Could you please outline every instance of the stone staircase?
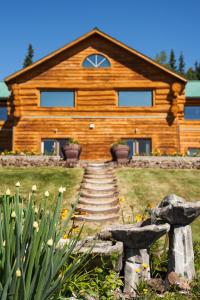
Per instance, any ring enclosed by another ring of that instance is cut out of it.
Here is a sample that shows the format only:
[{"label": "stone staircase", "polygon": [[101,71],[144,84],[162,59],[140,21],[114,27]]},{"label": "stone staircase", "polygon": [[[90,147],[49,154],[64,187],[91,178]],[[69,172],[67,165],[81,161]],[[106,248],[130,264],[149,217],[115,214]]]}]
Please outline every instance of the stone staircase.
[{"label": "stone staircase", "polygon": [[118,194],[117,181],[114,175],[112,166],[104,163],[94,164],[91,163],[86,166],[84,175],[81,187],[80,196],[79,202],[76,209],[76,220],[81,221],[101,222],[118,220],[120,207],[119,205]]}]

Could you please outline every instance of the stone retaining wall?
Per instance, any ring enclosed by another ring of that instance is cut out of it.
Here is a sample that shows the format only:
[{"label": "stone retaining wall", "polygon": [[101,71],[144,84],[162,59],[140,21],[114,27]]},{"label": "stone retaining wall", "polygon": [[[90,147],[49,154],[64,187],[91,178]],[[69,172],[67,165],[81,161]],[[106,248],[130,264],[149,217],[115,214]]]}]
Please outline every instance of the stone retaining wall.
[{"label": "stone retaining wall", "polygon": [[[123,167],[123,166],[135,168],[150,168],[173,169],[200,169],[200,157],[174,157],[168,156],[164,157],[160,156],[137,156],[128,162],[123,164],[118,164],[114,162],[112,163],[114,167]],[[68,166],[65,161],[64,161],[58,156],[23,156],[15,155],[17,156],[6,155],[2,155],[0,158],[0,167],[66,167],[66,166],[70,167],[74,167],[74,165]],[[87,166],[87,161],[79,161],[76,166],[81,167]]]},{"label": "stone retaining wall", "polygon": [[124,164],[121,165],[124,166],[135,168],[151,168],[172,169],[200,169],[200,157],[185,157],[159,156],[137,156],[128,162]]},{"label": "stone retaining wall", "polygon": [[65,166],[66,162],[62,160],[59,156],[22,156],[18,155],[14,156],[8,155],[3,155],[5,156],[0,156],[0,167],[50,167]]}]

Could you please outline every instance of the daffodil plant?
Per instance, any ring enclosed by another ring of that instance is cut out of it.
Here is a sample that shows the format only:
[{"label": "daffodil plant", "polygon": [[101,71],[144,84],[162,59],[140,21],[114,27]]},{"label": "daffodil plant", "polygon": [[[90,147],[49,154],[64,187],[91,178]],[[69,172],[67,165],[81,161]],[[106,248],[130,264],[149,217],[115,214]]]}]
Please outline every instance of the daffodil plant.
[{"label": "daffodil plant", "polygon": [[76,206],[76,202],[71,209],[63,222],[62,218],[61,209],[63,195],[66,189],[60,186],[57,198],[55,202],[55,209],[52,213],[48,211],[46,205],[49,195],[48,191],[45,192],[40,206],[35,206],[35,199],[37,195],[37,187],[33,184],[31,195],[27,205],[24,205],[20,193],[20,183],[16,182],[16,193],[13,196],[9,188],[4,195],[0,197],[0,300],[42,300],[51,299],[62,287],[63,282],[68,281],[80,267],[85,260],[85,256],[78,257],[74,258],[73,255],[79,236],[72,238],[60,247],[59,243],[63,236]]}]

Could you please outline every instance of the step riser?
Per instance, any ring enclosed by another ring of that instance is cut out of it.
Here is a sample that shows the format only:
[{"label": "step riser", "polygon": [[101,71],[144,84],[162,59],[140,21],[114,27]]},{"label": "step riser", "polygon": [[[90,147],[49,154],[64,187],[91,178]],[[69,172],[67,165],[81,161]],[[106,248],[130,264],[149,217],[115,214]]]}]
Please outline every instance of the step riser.
[{"label": "step riser", "polygon": [[103,175],[99,174],[101,175],[98,175],[94,174],[96,175],[92,174],[86,174],[85,173],[84,178],[89,179],[101,179],[99,180],[104,179],[117,179],[112,175]]},{"label": "step riser", "polygon": [[87,170],[86,169],[85,174],[103,175],[114,175],[112,171],[110,170]]},{"label": "step riser", "polygon": [[118,213],[119,212],[119,208],[117,206],[116,208],[112,208],[105,210],[98,211],[87,209],[85,209],[81,208],[81,211],[84,212],[88,213],[88,215],[86,216],[93,215],[98,215],[100,214],[107,215],[115,213]]},{"label": "step riser", "polygon": [[114,206],[112,205],[117,205],[119,201],[117,200],[119,199],[112,200],[110,201],[106,201],[104,200],[100,202],[98,200],[98,202],[91,199],[92,200],[87,199],[89,200],[81,200],[80,198],[79,202],[80,204],[91,205],[100,206],[109,205]]},{"label": "step riser", "polygon": [[102,187],[98,186],[99,187],[93,186],[95,187],[89,186],[89,187],[85,185],[80,186],[83,188],[81,189],[89,193],[93,193],[100,194],[98,193],[106,194],[113,191],[117,191],[117,187],[116,186],[104,187],[106,186]]},{"label": "step riser", "polygon": [[76,219],[76,221],[92,222],[109,222],[118,221],[119,217],[118,216],[105,218],[103,219],[98,219],[92,216],[85,218],[87,217],[81,216],[77,216]]},{"label": "step riser", "polygon": [[98,200],[102,199],[109,198],[114,198],[119,194],[115,193],[110,194],[110,193],[105,194],[99,193],[101,194],[95,194],[93,193],[89,194],[83,191],[82,190],[80,194],[82,197],[91,198],[100,199]]},{"label": "step riser", "polygon": [[84,178],[82,182],[84,184],[97,184],[101,186],[109,184],[116,185],[116,183],[117,181],[113,179],[106,179],[108,180],[102,179],[98,180],[92,179],[94,180],[90,179],[86,179]]}]

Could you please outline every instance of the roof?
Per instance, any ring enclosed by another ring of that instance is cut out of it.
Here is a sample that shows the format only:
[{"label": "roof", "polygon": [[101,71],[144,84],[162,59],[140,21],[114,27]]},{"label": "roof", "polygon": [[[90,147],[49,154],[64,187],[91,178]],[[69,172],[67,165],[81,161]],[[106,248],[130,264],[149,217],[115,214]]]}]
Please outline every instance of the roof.
[{"label": "roof", "polygon": [[20,75],[36,67],[41,64],[66,50],[80,42],[92,36],[93,35],[98,35],[125,49],[131,53],[139,57],[167,73],[184,82],[188,82],[185,78],[180,75],[161,65],[150,58],[117,40],[105,33],[96,28],[94,28],[94,29],[77,39],[68,44],[61,48],[53,52],[39,60],[27,67],[16,72],[5,78],[5,81],[8,82],[15,79]]},{"label": "roof", "polygon": [[0,99],[4,99],[9,97],[10,94],[10,90],[9,92],[7,85],[2,81],[0,81]]},{"label": "roof", "polygon": [[187,86],[186,84],[186,89],[185,94],[186,92],[186,97],[193,98],[199,98],[200,96],[200,80],[195,80],[191,81],[188,81]]}]

